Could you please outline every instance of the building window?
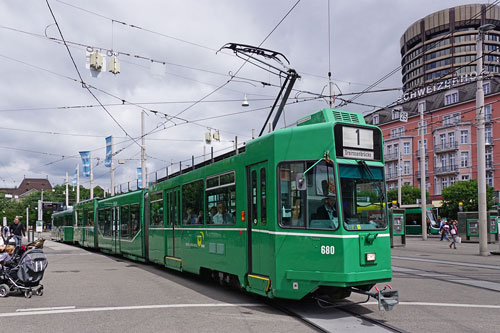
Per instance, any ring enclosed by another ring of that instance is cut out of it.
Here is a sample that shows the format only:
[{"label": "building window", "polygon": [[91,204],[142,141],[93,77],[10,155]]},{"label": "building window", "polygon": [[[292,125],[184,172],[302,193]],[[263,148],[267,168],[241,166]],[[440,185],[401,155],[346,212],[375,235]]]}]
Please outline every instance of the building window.
[{"label": "building window", "polygon": [[493,173],[491,172],[487,172],[486,175],[486,184],[492,187],[493,187]]},{"label": "building window", "polygon": [[397,120],[395,119],[399,120],[400,116],[400,111],[402,110],[398,109],[394,109],[393,111],[392,109],[392,120]]},{"label": "building window", "polygon": [[485,143],[488,144],[492,144],[493,142],[492,133],[492,129],[491,125],[489,126],[485,126]]},{"label": "building window", "polygon": [[396,155],[396,157],[399,153],[399,146],[398,144],[394,144],[394,155]]},{"label": "building window", "polygon": [[448,177],[443,177],[442,180],[442,189],[446,188],[447,186],[448,188]]},{"label": "building window", "polygon": [[448,137],[449,141],[448,139],[450,146],[454,147],[453,146],[455,141],[455,134],[454,132],[450,132],[448,133]]},{"label": "building window", "polygon": [[404,142],[406,143],[403,143],[404,154],[406,155],[410,154],[410,143],[408,142]]},{"label": "building window", "polygon": [[491,104],[489,104],[484,106],[484,115],[485,121],[491,121],[492,117],[492,109]]},{"label": "building window", "polygon": [[459,100],[459,98],[458,91],[454,91],[447,93],[445,96],[445,103],[443,104],[448,105],[453,104],[458,102]]},{"label": "building window", "polygon": [[449,178],[450,182],[450,186],[454,185],[456,182],[456,177],[454,176],[450,176]]},{"label": "building window", "polygon": [[451,123],[451,115],[447,115],[443,116],[443,126],[450,125]]},{"label": "building window", "polygon": [[398,130],[396,129],[392,129],[391,132],[391,138],[396,138],[398,135]]},{"label": "building window", "polygon": [[404,161],[403,168],[403,172],[405,175],[409,175],[411,173],[410,168],[410,161]]},{"label": "building window", "polygon": [[391,155],[392,151],[392,145],[388,145],[387,148],[387,155]]},{"label": "building window", "polygon": [[489,148],[485,150],[485,156],[486,168],[490,168],[490,170],[493,166],[493,162],[492,158],[493,156],[493,152],[491,148]]},{"label": "building window", "polygon": [[372,120],[373,125],[378,125],[379,123],[379,115],[377,114],[375,115],[374,115]]},{"label": "building window", "polygon": [[450,167],[453,169],[451,170],[456,170],[456,154],[454,153],[450,154],[449,155],[449,159]]},{"label": "building window", "polygon": [[467,144],[468,142],[468,131],[466,130],[462,130],[461,133],[461,144]]},{"label": "building window", "polygon": [[468,167],[468,165],[469,153],[467,152],[461,152],[461,167]]},{"label": "building window", "polygon": [[440,134],[440,144],[442,148],[444,148],[446,144],[446,134]]},{"label": "building window", "polygon": [[462,177],[462,181],[468,181],[469,179],[469,175],[462,175],[461,179]]},{"label": "building window", "polygon": [[452,115],[453,119],[454,120],[452,120],[454,124],[456,124],[460,123],[461,119],[461,117],[460,113],[456,113]]},{"label": "building window", "polygon": [[491,87],[490,82],[485,82],[484,84],[483,82],[483,87],[484,95],[492,93],[491,92]]}]

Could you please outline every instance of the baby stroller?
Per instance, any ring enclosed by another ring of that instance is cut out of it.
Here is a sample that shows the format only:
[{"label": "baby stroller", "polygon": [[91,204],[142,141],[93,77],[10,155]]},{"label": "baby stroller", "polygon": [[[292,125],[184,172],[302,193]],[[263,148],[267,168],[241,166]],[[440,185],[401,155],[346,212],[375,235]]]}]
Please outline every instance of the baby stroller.
[{"label": "baby stroller", "polygon": [[0,267],[0,297],[7,297],[11,291],[17,291],[24,292],[24,296],[28,298],[32,296],[33,292],[39,296],[43,296],[43,285],[39,283],[42,280],[44,272],[48,264],[47,259],[42,249],[43,245],[43,240],[16,247],[10,258]]}]

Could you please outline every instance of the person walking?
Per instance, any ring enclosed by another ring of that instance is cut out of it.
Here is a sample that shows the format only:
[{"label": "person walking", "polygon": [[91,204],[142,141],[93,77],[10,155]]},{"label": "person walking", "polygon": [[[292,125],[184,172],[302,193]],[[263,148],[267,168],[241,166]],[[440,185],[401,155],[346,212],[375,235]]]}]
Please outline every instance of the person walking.
[{"label": "person walking", "polygon": [[453,246],[454,249],[458,249],[456,248],[456,244],[458,233],[457,227],[456,225],[456,221],[453,221],[452,219],[450,227],[450,231],[449,231],[452,238],[452,241],[449,246],[451,250],[452,246]]},{"label": "person walking", "polygon": [[22,242],[22,237],[25,236],[25,228],[23,224],[19,222],[19,218],[15,216],[14,222],[10,227],[10,233],[14,236],[15,244],[16,246],[20,246]]}]

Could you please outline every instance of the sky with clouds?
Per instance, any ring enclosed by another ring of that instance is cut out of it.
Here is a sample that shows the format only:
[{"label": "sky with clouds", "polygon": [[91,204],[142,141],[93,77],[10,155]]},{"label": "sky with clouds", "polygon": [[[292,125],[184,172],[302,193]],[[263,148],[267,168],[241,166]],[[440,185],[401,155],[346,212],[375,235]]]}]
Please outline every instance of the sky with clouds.
[{"label": "sky with clouds", "polygon": [[[104,166],[105,137],[113,135],[116,185],[134,181],[140,162],[141,111],[145,110],[147,169],[152,179],[156,170],[161,176],[172,163],[176,172],[179,164],[191,165],[191,156],[202,162],[204,147],[219,154],[230,150],[237,135],[239,145],[252,139],[252,130],[260,131],[282,83],[280,78],[237,57],[230,50],[216,51],[229,42],[259,46],[282,53],[301,77],[296,83],[278,127],[293,126],[295,120],[329,106],[327,101],[316,96],[328,93],[328,72],[331,67],[337,106],[345,99],[349,99],[400,66],[400,37],[412,23],[435,11],[472,2],[441,0],[357,0],[301,0],[251,1],[217,0],[122,1],[44,0],[0,0],[0,36],[3,46],[0,51],[0,187],[16,187],[24,178],[48,178],[52,184],[64,184],[66,171],[72,179],[76,165],[81,163],[78,151],[92,150],[95,184],[110,189],[110,170]],[[401,95],[401,72],[397,72],[372,89],[389,91],[366,93],[341,109],[359,112],[368,112],[392,103]],[[106,63],[114,53],[120,64],[120,74],[104,72],[94,78],[85,63],[88,51],[107,54]],[[206,146],[204,138],[207,131],[219,131],[221,140]],[[61,38],[60,32],[65,39],[77,70]],[[241,106],[245,93],[250,105],[246,107]],[[88,178],[80,177],[81,184],[88,187]],[[78,72],[88,88],[83,87]]]}]

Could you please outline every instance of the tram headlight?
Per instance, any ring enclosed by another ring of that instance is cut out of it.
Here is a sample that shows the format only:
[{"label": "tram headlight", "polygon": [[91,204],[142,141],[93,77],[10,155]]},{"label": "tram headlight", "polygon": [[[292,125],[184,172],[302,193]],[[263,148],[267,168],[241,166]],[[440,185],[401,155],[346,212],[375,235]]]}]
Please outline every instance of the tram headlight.
[{"label": "tram headlight", "polygon": [[365,254],[366,262],[374,262],[376,259],[376,253],[367,253]]}]

